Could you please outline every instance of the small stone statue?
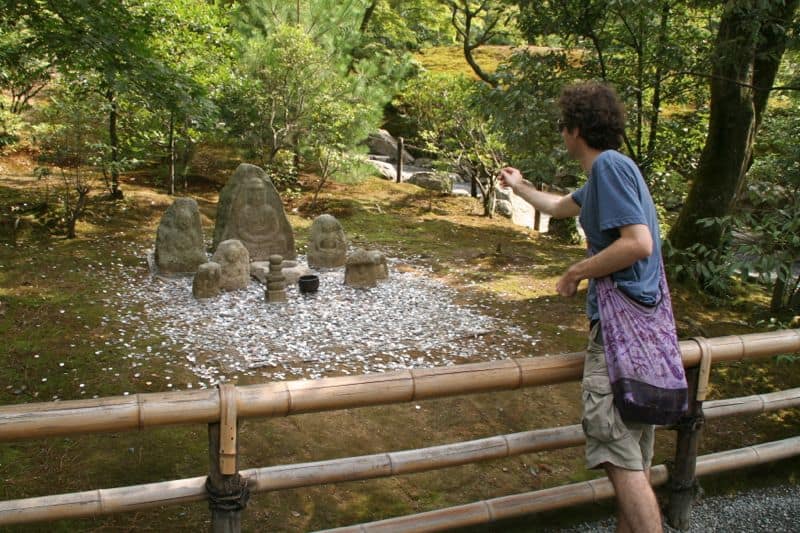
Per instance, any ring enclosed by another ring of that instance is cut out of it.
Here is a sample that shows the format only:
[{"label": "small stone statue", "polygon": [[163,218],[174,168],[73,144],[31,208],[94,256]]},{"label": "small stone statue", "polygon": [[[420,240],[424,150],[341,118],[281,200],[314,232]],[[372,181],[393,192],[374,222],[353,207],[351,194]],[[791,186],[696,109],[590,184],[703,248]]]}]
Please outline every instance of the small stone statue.
[{"label": "small stone statue", "polygon": [[195,200],[187,197],[176,198],[163,215],[157,230],[155,246],[155,261],[160,274],[171,274],[192,273],[196,272],[199,265],[207,262],[207,256],[204,249],[203,236],[199,208]]},{"label": "small stone statue", "polygon": [[216,251],[212,257],[212,262],[218,263],[221,268],[220,289],[227,291],[232,291],[240,289],[244,289],[248,286],[250,278],[250,265],[249,254],[246,247],[238,240],[232,239],[220,243]]},{"label": "small stone statue", "polygon": [[269,272],[267,276],[267,287],[265,293],[266,301],[272,303],[287,301],[286,292],[286,283],[285,278],[282,272],[283,256],[274,254],[269,256]]},{"label": "small stone statue", "polygon": [[377,286],[378,280],[388,279],[388,268],[385,256],[380,251],[374,250],[369,251],[359,248],[352,253],[347,259],[345,270],[345,279],[344,283],[349,286],[357,288],[369,288]]},{"label": "small stone statue", "polygon": [[343,229],[336,218],[328,214],[324,214],[317,217],[311,225],[307,257],[308,265],[313,268],[334,268],[344,266],[346,262],[347,243]]},{"label": "small stone statue", "polygon": [[221,267],[218,263],[212,262],[207,262],[200,265],[194,278],[192,288],[193,296],[197,299],[203,299],[215,297],[220,294],[221,271]]}]

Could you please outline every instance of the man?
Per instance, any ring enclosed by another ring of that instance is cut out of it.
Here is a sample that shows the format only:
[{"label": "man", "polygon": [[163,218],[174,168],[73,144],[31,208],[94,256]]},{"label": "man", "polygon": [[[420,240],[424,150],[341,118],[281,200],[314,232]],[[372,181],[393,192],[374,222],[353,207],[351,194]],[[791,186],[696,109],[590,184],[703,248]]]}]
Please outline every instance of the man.
[{"label": "man", "polygon": [[662,530],[658,504],[649,482],[649,470],[653,453],[653,426],[623,422],[614,404],[604,355],[594,279],[610,275],[625,294],[645,305],[656,305],[660,296],[659,286],[661,245],[655,206],[639,170],[631,160],[618,152],[624,132],[624,110],[614,90],[601,83],[585,83],[564,88],[559,101],[561,116],[558,126],[569,155],[578,161],[588,176],[586,184],[571,195],[559,196],[538,191],[513,167],[502,169],[499,177],[501,185],[509,187],[536,208],[556,218],[578,216],[588,241],[589,253],[587,258],[570,266],[557,282],[556,289],[561,296],[575,296],[579,282],[588,278],[587,312],[590,322],[589,345],[584,366],[583,393],[583,426],[586,437],[586,455],[588,468],[604,468],[614,486],[618,503],[618,531],[658,532]]}]

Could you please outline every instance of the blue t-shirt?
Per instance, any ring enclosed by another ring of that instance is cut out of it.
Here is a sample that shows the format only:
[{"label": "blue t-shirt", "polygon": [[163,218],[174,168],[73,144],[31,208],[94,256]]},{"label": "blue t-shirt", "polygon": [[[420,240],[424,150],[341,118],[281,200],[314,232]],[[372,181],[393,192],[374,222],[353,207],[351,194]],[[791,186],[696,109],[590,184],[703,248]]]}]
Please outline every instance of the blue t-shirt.
[{"label": "blue t-shirt", "polygon": [[[579,219],[587,238],[591,253],[599,253],[620,237],[619,227],[642,223],[648,226],[653,240],[653,253],[648,257],[638,261],[630,267],[612,274],[612,278],[623,292],[635,300],[646,305],[654,305],[660,300],[660,287],[661,241],[655,205],[639,170],[630,158],[614,150],[608,150],[601,153],[594,162],[588,179],[584,186],[572,194],[572,198],[581,208]],[[594,280],[590,278],[587,299],[587,314],[591,320],[599,319],[599,314]]]}]

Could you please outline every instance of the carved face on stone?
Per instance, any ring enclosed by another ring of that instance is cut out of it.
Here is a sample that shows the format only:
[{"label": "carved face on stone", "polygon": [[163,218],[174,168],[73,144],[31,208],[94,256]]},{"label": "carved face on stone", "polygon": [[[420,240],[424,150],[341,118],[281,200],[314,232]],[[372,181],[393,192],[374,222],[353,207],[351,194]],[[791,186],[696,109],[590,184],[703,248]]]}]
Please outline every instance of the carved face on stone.
[{"label": "carved face on stone", "polygon": [[163,273],[195,272],[198,266],[206,261],[206,256],[203,245],[203,238],[199,212],[196,202],[188,198],[177,198],[167,210],[162,218],[157,230],[155,251],[157,267]]},{"label": "carved face on stone", "polygon": [[279,230],[277,213],[267,202],[266,186],[260,179],[253,177],[242,184],[233,206],[235,230],[238,238],[248,245],[255,245],[284,240]]},{"label": "carved face on stone", "polygon": [[214,249],[223,241],[233,239],[239,240],[245,245],[254,261],[264,261],[272,254],[279,254],[288,259],[294,259],[296,255],[292,230],[283,208],[280,196],[264,171],[256,166],[243,163],[238,167],[229,181],[220,193],[213,243]]},{"label": "carved face on stone", "polygon": [[309,245],[308,258],[309,266],[315,267],[330,268],[345,265],[347,244],[343,229],[337,220],[332,215],[321,215],[314,220],[311,227]]}]

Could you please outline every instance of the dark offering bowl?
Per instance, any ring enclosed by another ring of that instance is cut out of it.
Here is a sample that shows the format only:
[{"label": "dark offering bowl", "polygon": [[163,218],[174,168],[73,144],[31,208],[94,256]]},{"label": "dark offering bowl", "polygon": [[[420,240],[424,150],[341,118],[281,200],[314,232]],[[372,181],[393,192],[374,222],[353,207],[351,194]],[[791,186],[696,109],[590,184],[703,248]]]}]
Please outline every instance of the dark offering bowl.
[{"label": "dark offering bowl", "polygon": [[318,291],[319,285],[319,276],[312,274],[300,276],[298,280],[298,285],[300,293],[313,293]]}]

